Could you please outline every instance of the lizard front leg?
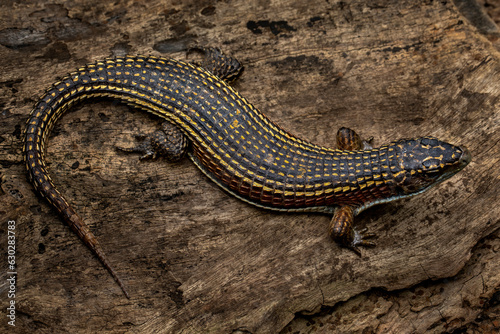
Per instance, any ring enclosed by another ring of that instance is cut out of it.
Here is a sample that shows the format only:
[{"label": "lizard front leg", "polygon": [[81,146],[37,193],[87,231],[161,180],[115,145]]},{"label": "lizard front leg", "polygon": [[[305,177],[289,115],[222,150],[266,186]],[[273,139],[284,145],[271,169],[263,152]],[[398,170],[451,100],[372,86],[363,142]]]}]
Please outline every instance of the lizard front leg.
[{"label": "lizard front leg", "polygon": [[[366,233],[367,229],[365,229],[358,231],[353,227],[354,222],[355,208],[351,206],[345,205],[335,209],[333,217],[329,225],[329,234],[335,241],[361,255],[361,253],[358,246],[375,246],[375,243],[370,241],[364,240],[375,235],[371,233]],[[337,147],[342,150],[356,151],[357,150],[367,150],[372,149],[371,142],[373,138],[371,138],[367,141],[361,139],[359,135],[355,131],[348,128],[342,127],[337,131]]]},{"label": "lizard front leg", "polygon": [[332,238],[343,246],[348,248],[360,255],[362,254],[357,246],[367,246],[371,247],[375,246],[375,242],[364,240],[368,238],[374,237],[375,235],[371,233],[366,233],[367,229],[357,231],[353,226],[354,209],[349,206],[341,206],[335,210],[334,215],[329,226],[329,233]]}]

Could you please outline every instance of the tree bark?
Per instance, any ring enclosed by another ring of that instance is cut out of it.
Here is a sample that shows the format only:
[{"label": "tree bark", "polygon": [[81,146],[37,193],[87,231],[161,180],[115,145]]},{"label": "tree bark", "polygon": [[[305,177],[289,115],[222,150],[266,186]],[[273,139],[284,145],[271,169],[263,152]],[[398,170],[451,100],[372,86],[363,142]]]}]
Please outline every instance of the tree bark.
[{"label": "tree bark", "polygon": [[[4,2],[0,5],[0,109],[0,165],[1,181],[0,206],[2,249],[7,249],[8,221],[15,221],[17,286],[15,298],[7,298],[9,271],[0,273],[3,311],[15,299],[16,314],[15,329],[2,321],[8,329],[23,332],[254,333],[329,333],[333,332],[416,333],[495,330],[499,326],[500,246],[499,229],[500,143],[500,55],[492,43],[495,33],[490,30],[487,37],[449,1],[281,1],[103,1],[86,0],[48,4],[44,1]],[[342,126],[350,127],[366,138],[374,136],[375,147],[400,138],[429,135],[470,148],[474,160],[455,177],[419,196],[371,208],[357,217],[357,225],[376,233],[377,248],[363,250],[362,258],[334,243],[326,233],[330,216],[310,214],[282,214],[255,208],[228,195],[205,177],[188,159],[172,164],[163,160],[140,162],[137,156],[118,152],[115,146],[134,146],[136,134],[153,132],[162,120],[110,100],[88,102],[72,109],[58,121],[48,142],[47,159],[49,171],[56,185],[93,230],[132,297],[128,301],[107,272],[28,182],[22,158],[22,132],[31,107],[47,87],[65,74],[86,63],[116,55],[147,54],[186,59],[186,50],[194,45],[217,46],[241,61],[247,67],[235,86],[238,91],[284,129],[317,144],[334,147],[336,130]],[[1,251],[1,264],[7,263],[7,251]]]}]

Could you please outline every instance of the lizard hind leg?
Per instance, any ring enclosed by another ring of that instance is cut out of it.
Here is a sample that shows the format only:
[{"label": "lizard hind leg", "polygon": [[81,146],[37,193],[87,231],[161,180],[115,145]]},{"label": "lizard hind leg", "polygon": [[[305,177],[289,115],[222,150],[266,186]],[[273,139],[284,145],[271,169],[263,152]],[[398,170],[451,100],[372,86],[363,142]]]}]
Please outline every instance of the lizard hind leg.
[{"label": "lizard hind leg", "polygon": [[141,160],[150,159],[155,159],[160,156],[165,157],[168,161],[173,162],[177,161],[184,157],[188,149],[189,141],[187,137],[180,131],[178,127],[168,122],[163,122],[160,130],[154,132],[154,133],[144,136],[137,136],[143,138],[139,144],[132,148],[127,148],[117,147],[117,149],[126,152],[142,153]]},{"label": "lizard hind leg", "polygon": [[335,210],[334,215],[329,226],[329,233],[332,238],[343,246],[352,250],[357,254],[361,256],[361,252],[357,246],[362,246],[375,247],[375,242],[365,240],[369,238],[376,236],[371,233],[366,233],[367,229],[357,231],[353,226],[354,209],[349,206],[341,206]]},{"label": "lizard hind leg", "polygon": [[229,84],[235,81],[240,75],[242,73],[243,67],[239,61],[233,57],[227,55],[222,53],[220,49],[216,48],[193,47],[187,52],[194,51],[199,52],[203,54],[203,59],[201,62],[200,66],[217,76],[224,81]]}]

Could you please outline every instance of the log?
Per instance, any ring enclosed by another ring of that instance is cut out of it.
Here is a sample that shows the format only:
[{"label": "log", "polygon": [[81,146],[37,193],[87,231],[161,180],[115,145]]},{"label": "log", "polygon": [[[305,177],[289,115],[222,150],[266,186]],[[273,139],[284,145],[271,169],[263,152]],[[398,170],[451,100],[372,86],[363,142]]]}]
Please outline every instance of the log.
[{"label": "log", "polygon": [[[1,298],[4,311],[15,300],[15,328],[6,323],[5,328],[25,332],[252,333],[329,333],[333,332],[426,333],[498,329],[500,272],[499,204],[500,164],[500,56],[494,45],[495,31],[483,32],[464,16],[454,2],[421,0],[335,1],[187,1],[107,2],[92,0],[51,4],[37,0],[27,3],[1,2],[0,7],[0,107],[2,111],[0,146],[2,249],[7,250],[8,226],[15,226],[15,287],[8,284],[9,271],[1,271],[2,297],[14,287],[15,297]],[[234,85],[241,94],[283,128],[317,144],[334,147],[336,130],[342,126],[350,127],[366,138],[374,136],[375,147],[400,138],[428,135],[468,147],[474,160],[455,177],[419,196],[370,208],[357,217],[357,225],[376,233],[377,248],[363,250],[362,258],[334,243],[326,233],[330,216],[317,214],[284,214],[258,209],[226,194],[186,159],[179,162],[139,161],[138,156],[116,151],[116,146],[134,146],[137,134],[153,132],[162,120],[109,99],[78,104],[58,121],[49,140],[47,154],[48,169],[56,185],[93,230],[132,297],[127,299],[104,268],[27,181],[22,155],[22,131],[32,105],[50,84],[81,65],[107,57],[127,54],[149,54],[190,60],[185,51],[194,45],[218,46],[245,64],[244,74]],[[2,251],[0,261],[6,265],[8,252]]]}]

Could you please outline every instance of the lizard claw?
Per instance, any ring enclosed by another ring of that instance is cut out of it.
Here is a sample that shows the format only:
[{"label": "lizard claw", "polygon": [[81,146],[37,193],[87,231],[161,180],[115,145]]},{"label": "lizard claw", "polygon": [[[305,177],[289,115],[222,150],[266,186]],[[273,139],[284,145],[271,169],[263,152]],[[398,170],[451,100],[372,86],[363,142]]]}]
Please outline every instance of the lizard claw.
[{"label": "lizard claw", "polygon": [[359,231],[355,230],[355,241],[357,236],[358,240],[360,241],[364,241],[364,239],[371,238],[375,237],[377,235],[374,233],[367,232],[368,230],[368,228],[364,228],[360,230]]},{"label": "lizard claw", "polygon": [[375,233],[367,233],[367,227],[358,231],[352,226],[354,213],[352,207],[346,206],[341,207],[337,208],[331,221],[329,227],[329,232],[332,238],[341,244],[341,245],[350,249],[360,256],[361,256],[361,252],[358,246],[369,247],[373,247],[376,245],[374,242],[366,240],[367,239],[375,237]]},{"label": "lizard claw", "polygon": [[361,252],[358,246],[369,247],[376,247],[376,242],[365,240],[377,236],[373,233],[367,233],[367,228],[365,228],[359,231],[355,230],[354,231],[354,238],[351,243],[348,247],[361,257]]},{"label": "lizard claw", "polygon": [[140,153],[142,154],[140,158],[138,159],[143,160],[151,159],[153,160],[157,157],[157,153],[147,141],[144,141],[144,142],[132,148],[128,148],[116,146],[116,149],[122,151],[122,152],[133,153]]}]

